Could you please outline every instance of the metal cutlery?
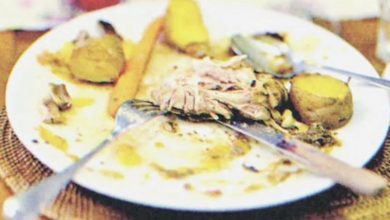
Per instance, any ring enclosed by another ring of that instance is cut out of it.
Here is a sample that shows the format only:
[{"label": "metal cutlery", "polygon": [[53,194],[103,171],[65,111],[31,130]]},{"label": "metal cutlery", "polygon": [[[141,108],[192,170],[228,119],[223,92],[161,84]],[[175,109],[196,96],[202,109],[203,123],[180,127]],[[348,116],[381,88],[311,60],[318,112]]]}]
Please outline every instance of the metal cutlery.
[{"label": "metal cutlery", "polygon": [[[369,170],[362,168],[354,167],[340,160],[322,152],[316,147],[294,138],[289,138],[282,134],[277,132],[273,129],[257,122],[248,123],[231,120],[226,122],[215,118],[209,117],[207,120],[215,121],[224,126],[250,137],[278,150],[293,160],[302,164],[312,172],[316,174],[330,179],[348,188],[357,193],[367,195],[373,195],[377,194],[386,188],[387,184],[387,180],[381,176]],[[186,113],[180,109],[172,108],[167,114],[171,113],[188,120],[197,121],[203,120],[197,115],[193,115],[190,113]],[[159,107],[151,103],[149,105],[154,105],[156,109]]]},{"label": "metal cutlery", "polygon": [[[335,73],[360,80],[361,80],[376,86],[388,89],[390,89],[390,80],[367,76],[363,74],[356,73],[351,71],[338,68],[330,66],[318,64],[309,64],[298,54],[290,49],[287,44],[282,41],[276,46],[270,45],[259,47],[257,44],[256,40],[249,37],[245,37],[239,34],[232,37],[232,47],[235,53],[242,55],[246,55],[248,60],[256,71],[265,71],[274,75],[281,78],[289,78],[306,71],[310,69],[319,69],[331,71]],[[277,56],[284,55],[288,59],[284,59],[292,66],[291,72],[281,74],[271,68],[268,63],[264,58],[264,54],[267,54],[267,56],[272,56],[274,53],[275,57]]]},{"label": "metal cutlery", "polygon": [[40,182],[26,190],[11,197],[6,200],[3,205],[3,215],[5,219],[22,220],[28,220],[37,219],[42,210],[53,202],[58,195],[67,185],[71,181],[73,176],[89,161],[123,133],[140,125],[145,123],[161,113],[160,111],[156,111],[156,108],[152,106],[147,102],[136,100],[131,100],[123,103],[117,112],[115,119],[115,126],[110,135],[104,139],[101,143],[75,163],[61,171]]},{"label": "metal cutlery", "polygon": [[[109,136],[105,139],[95,148],[75,163],[58,173],[54,174],[50,177],[33,186],[26,191],[9,198],[4,202],[3,209],[3,215],[5,219],[12,219],[25,220],[36,219],[41,211],[53,202],[57,196],[66,186],[77,172],[99,152],[106,147],[123,133],[144,123],[154,118],[159,115],[168,114],[173,114],[190,119],[190,121],[192,116],[194,120],[199,121],[199,117],[184,113],[179,109],[174,109],[169,112],[161,112],[159,107],[148,101],[134,100],[130,100],[121,105],[116,115],[115,122],[115,127]],[[243,122],[235,122],[237,121],[226,122],[216,119],[211,119],[222,125],[228,127],[249,137],[257,140],[269,146],[277,149],[288,156],[292,159],[305,165],[308,169],[317,174],[331,179],[338,183],[347,187],[357,193],[368,195],[375,195],[386,187],[387,183],[386,179],[366,169],[353,167],[345,163],[322,152],[316,148],[299,140],[286,138],[283,134],[277,133],[273,129],[259,123],[248,124]]]},{"label": "metal cutlery", "polygon": [[386,188],[387,184],[387,180],[383,177],[367,169],[354,167],[344,162],[322,152],[317,148],[297,139],[291,138],[287,138],[282,134],[277,132],[273,129],[259,123],[255,123],[251,124],[236,122],[229,123],[218,121],[219,123],[245,135],[261,142],[280,151],[296,161],[302,164],[311,171],[316,174],[329,178],[337,183],[349,188],[356,193],[367,195],[373,195],[377,194]]}]

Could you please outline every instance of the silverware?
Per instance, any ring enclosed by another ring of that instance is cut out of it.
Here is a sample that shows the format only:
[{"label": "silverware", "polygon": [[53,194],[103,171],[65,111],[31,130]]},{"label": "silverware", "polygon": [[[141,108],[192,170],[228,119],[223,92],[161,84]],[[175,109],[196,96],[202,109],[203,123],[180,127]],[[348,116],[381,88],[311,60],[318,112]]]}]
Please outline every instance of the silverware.
[{"label": "silverware", "polygon": [[[389,80],[373,77],[368,76],[354,72],[338,68],[325,65],[317,64],[313,65],[307,64],[303,58],[289,48],[286,43],[282,41],[277,45],[269,45],[266,47],[259,47],[254,39],[240,35],[236,35],[232,37],[232,47],[234,51],[238,54],[243,55],[247,55],[247,59],[249,60],[253,67],[257,71],[265,71],[274,75],[281,78],[289,78],[293,76],[308,70],[309,69],[319,69],[331,71],[335,73],[360,80],[364,81],[373,85],[388,89],[390,89],[390,82]],[[272,56],[273,54],[277,54],[274,57],[282,55],[286,57],[286,62],[289,62],[292,68],[291,72],[281,74],[271,68],[263,56],[265,55]],[[275,50],[279,52],[275,53]]]},{"label": "silverware", "polygon": [[367,169],[354,167],[342,161],[328,155],[322,152],[317,148],[297,139],[290,139],[270,128],[258,123],[249,124],[236,122],[229,123],[218,121],[221,124],[245,135],[261,142],[280,151],[296,161],[302,163],[307,168],[314,173],[328,178],[344,186],[349,188],[356,193],[367,195],[376,195],[385,189],[387,185],[387,180],[383,177]]},{"label": "silverware", "polygon": [[[215,121],[222,125],[248,136],[280,151],[293,160],[304,165],[307,169],[316,174],[330,179],[348,188],[357,193],[367,195],[374,195],[380,193],[387,185],[387,180],[381,176],[369,170],[362,168],[354,167],[342,161],[324,153],[316,147],[299,140],[288,138],[271,128],[259,123],[255,123],[249,124],[232,120],[228,123],[211,117],[207,118],[207,120]],[[164,114],[174,114],[191,121],[198,121],[201,119],[190,113],[186,113],[180,109],[173,108],[168,112],[164,112]],[[149,109],[155,111],[159,111],[159,106],[149,103],[150,105]]]},{"label": "silverware", "polygon": [[115,126],[110,135],[103,140],[99,145],[76,162],[65,169],[36,184],[25,191],[17,194],[7,199],[3,205],[3,215],[5,219],[24,220],[37,219],[41,211],[46,207],[52,203],[57,196],[67,185],[78,171],[99,152],[110,144],[114,140],[122,134],[130,129],[138,126],[148,121],[158,115],[161,111],[155,111],[155,107],[152,108],[149,102],[137,100],[131,100],[122,104],[117,113],[115,119]]},{"label": "silverware", "polygon": [[[205,118],[206,120],[215,121],[222,125],[263,143],[278,150],[293,160],[304,165],[307,169],[316,174],[330,179],[350,189],[356,193],[367,195],[376,195],[386,188],[387,184],[387,180],[383,177],[369,170],[362,168],[352,166],[342,161],[324,153],[316,147],[297,139],[287,138],[287,137],[271,128],[259,123],[253,123],[249,124],[241,122],[234,121],[225,122],[210,116]],[[180,109],[172,108],[169,113],[171,113],[188,120],[200,121],[200,118],[185,112]],[[158,108],[156,104],[154,108]]]},{"label": "silverware", "polygon": [[[60,172],[48,178],[33,186],[26,191],[9,198],[4,202],[3,209],[3,215],[5,219],[10,219],[25,220],[36,219],[44,208],[51,204],[60,192],[65,188],[77,171],[81,168],[99,152],[108,145],[115,139],[125,132],[146,122],[158,115],[163,114],[157,106],[147,101],[131,100],[126,102],[119,108],[115,120],[115,127],[109,136],[104,140],[93,150],[84,156],[78,161]],[[277,148],[294,160],[306,165],[309,169],[318,174],[329,178],[349,188],[358,193],[370,195],[376,194],[385,188],[387,183],[386,179],[368,170],[353,167],[337,159],[331,157],[323,153],[314,147],[300,141],[287,139],[283,135],[272,130],[272,129],[260,124],[249,125],[236,122],[228,123],[216,120],[219,123],[234,130],[264,143],[269,146]],[[179,114],[183,111],[175,110],[173,114]]]}]

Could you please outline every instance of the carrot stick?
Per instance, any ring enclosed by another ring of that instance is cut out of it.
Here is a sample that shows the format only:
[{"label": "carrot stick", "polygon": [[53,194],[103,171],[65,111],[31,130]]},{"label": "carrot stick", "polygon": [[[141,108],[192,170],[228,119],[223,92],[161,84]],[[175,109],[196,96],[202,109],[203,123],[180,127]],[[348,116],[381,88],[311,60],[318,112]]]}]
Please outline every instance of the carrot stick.
[{"label": "carrot stick", "polygon": [[136,46],[134,53],[134,55],[126,67],[124,71],[116,83],[110,96],[108,106],[108,111],[110,115],[115,116],[116,112],[121,104],[127,100],[135,98],[137,92],[152,51],[161,29],[163,25],[164,17],[159,17],[150,24],[147,28],[140,42]]}]

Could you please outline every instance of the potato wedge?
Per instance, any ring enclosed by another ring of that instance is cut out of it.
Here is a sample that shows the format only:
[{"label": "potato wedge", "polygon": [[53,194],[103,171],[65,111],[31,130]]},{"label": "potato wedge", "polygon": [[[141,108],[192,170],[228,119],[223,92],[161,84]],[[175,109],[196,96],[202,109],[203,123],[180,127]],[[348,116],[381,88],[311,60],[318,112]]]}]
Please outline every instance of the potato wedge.
[{"label": "potato wedge", "polygon": [[198,57],[204,56],[207,52],[209,40],[208,32],[206,27],[203,22],[202,15],[199,6],[195,0],[170,0],[167,12],[166,20],[165,25],[165,31],[168,42],[175,46],[181,50],[191,55]]},{"label": "potato wedge", "polygon": [[293,105],[304,123],[308,124],[315,123],[321,123],[325,128],[332,129],[339,128],[346,124],[350,119],[353,113],[353,109],[352,94],[348,85],[345,83],[333,77],[317,74],[302,74],[295,77],[291,80],[291,86],[290,97]]}]

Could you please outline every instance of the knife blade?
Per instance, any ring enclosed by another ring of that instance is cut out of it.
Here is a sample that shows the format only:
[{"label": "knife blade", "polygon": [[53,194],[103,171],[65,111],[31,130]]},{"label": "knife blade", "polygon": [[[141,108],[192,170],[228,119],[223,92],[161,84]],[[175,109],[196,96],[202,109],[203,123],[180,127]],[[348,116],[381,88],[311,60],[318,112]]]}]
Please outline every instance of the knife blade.
[{"label": "knife blade", "polygon": [[367,195],[375,195],[383,191],[387,185],[387,180],[383,177],[365,168],[354,167],[340,160],[322,152],[316,147],[299,140],[285,137],[282,133],[277,132],[273,129],[259,123],[248,124],[243,122],[238,122],[234,121],[228,123],[217,120],[220,124],[227,127],[276,149],[289,157],[293,160],[302,164],[312,172],[318,175],[329,178],[337,183],[349,188],[356,193]]}]

